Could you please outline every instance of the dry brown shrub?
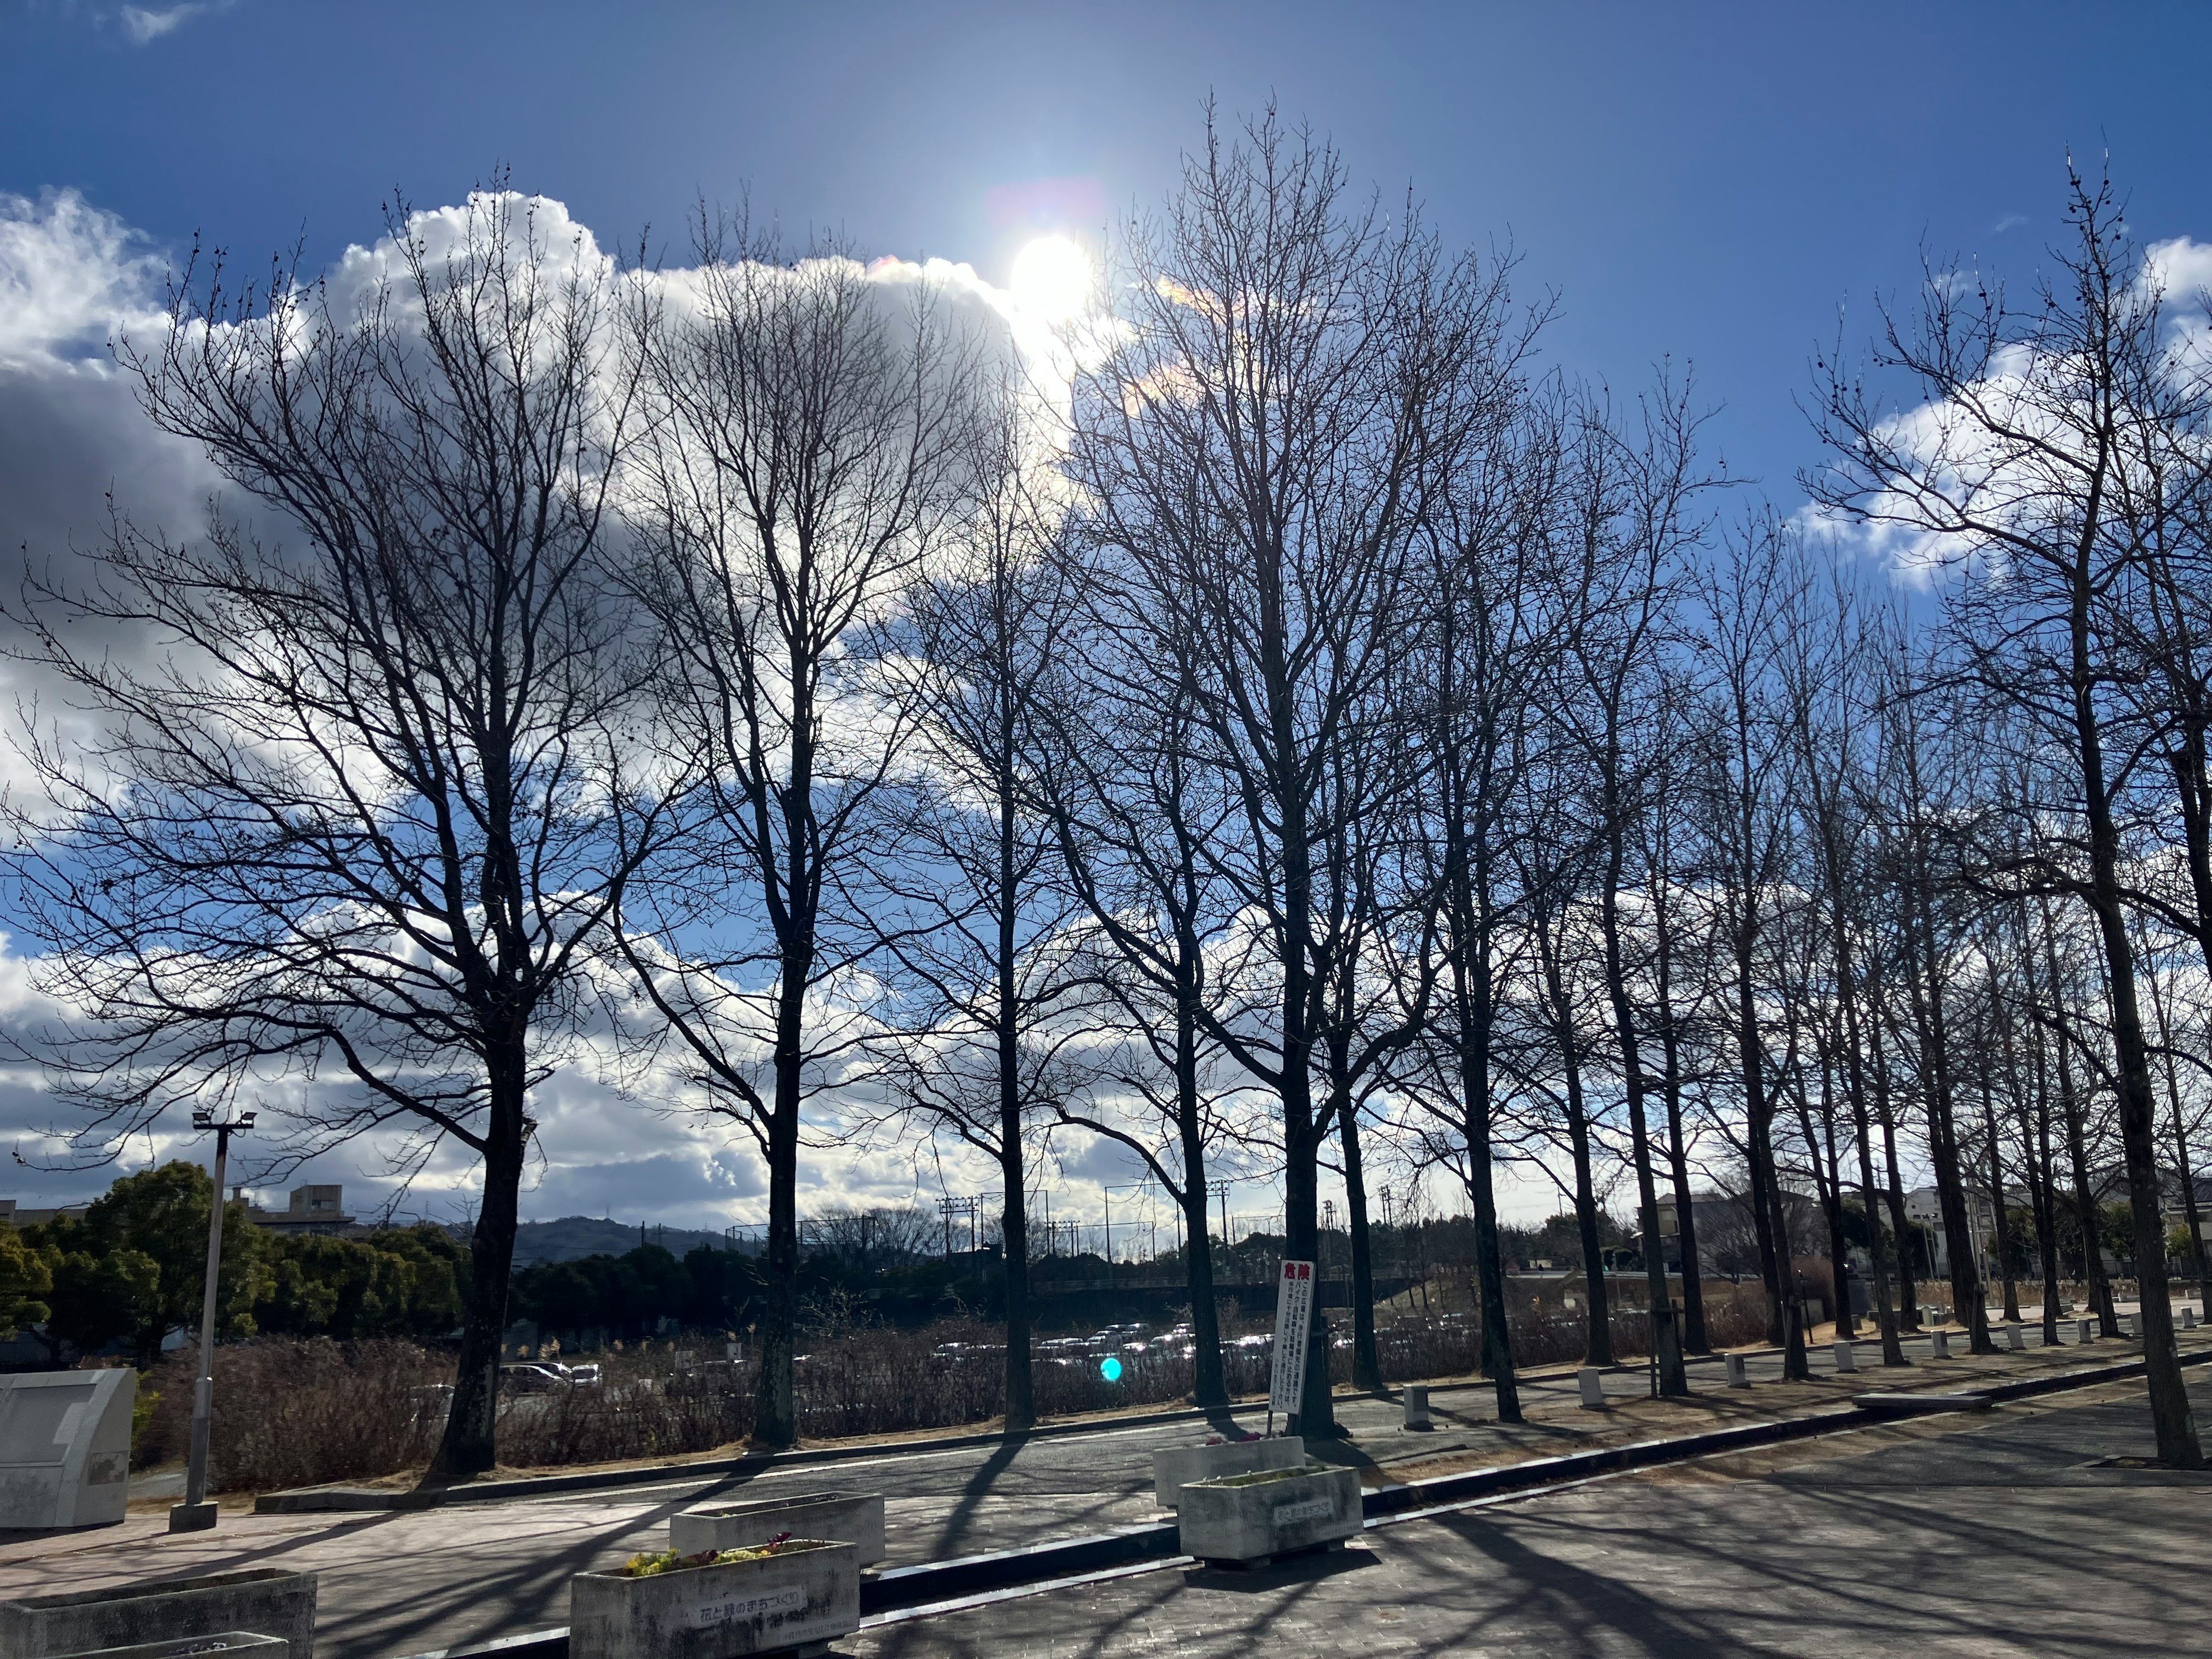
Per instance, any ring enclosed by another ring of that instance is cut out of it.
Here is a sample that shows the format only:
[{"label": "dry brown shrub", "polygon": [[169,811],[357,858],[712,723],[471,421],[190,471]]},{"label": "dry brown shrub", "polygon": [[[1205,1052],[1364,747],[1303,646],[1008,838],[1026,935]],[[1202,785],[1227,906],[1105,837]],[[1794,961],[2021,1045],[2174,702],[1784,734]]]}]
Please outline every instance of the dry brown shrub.
[{"label": "dry brown shrub", "polygon": [[[377,1340],[344,1344],[318,1339],[301,1341],[264,1340],[217,1347],[210,1437],[210,1486],[216,1491],[262,1490],[386,1474],[425,1462],[442,1425],[442,1406],[434,1387],[451,1377],[451,1359],[403,1340]],[[146,1381],[161,1396],[139,1441],[135,1460],[143,1466],[180,1460],[187,1453],[198,1357],[195,1345],[167,1355]]]},{"label": "dry brown shrub", "polygon": [[[404,1342],[256,1340],[218,1350],[211,1479],[216,1491],[257,1491],[394,1474],[425,1464],[441,1429],[451,1357]],[[502,1398],[498,1440],[503,1466],[541,1468],[695,1454],[744,1442],[753,1430],[756,1365],[714,1358],[714,1346],[663,1345],[597,1355],[602,1384]],[[968,1426],[992,1420],[1004,1412],[1003,1328],[958,1319],[912,1330],[847,1326],[816,1335],[796,1366],[799,1425],[804,1437],[822,1439]],[[1178,1341],[1155,1338],[1122,1349],[1121,1378],[1107,1380],[1096,1354],[1049,1346],[1036,1355],[1035,1392],[1042,1417],[1188,1401],[1194,1386],[1194,1365]],[[1481,1329],[1472,1314],[1385,1315],[1376,1332],[1384,1377],[1390,1382],[1472,1375],[1480,1367]],[[179,1460],[187,1448],[196,1352],[189,1348],[167,1357],[143,1385],[161,1393],[138,1447],[139,1466]],[[1574,1314],[1528,1309],[1513,1318],[1514,1353],[1523,1367],[1575,1362],[1586,1352],[1585,1324]],[[1224,1378],[1233,1397],[1265,1392],[1271,1363],[1267,1323],[1224,1311]],[[1752,1284],[1707,1297],[1708,1330],[1716,1346],[1759,1340],[1765,1333],[1764,1293]],[[1632,1309],[1613,1316],[1615,1353],[1630,1359],[1645,1352],[1647,1320]],[[1331,1377],[1350,1382],[1349,1320],[1332,1312]]]}]

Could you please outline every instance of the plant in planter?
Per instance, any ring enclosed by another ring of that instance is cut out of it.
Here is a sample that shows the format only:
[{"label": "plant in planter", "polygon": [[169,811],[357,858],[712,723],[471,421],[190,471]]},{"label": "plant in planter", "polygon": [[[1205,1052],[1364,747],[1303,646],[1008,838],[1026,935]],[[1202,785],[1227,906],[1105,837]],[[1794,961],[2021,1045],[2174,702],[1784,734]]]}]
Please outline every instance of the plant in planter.
[{"label": "plant in planter", "polygon": [[1358,1533],[1364,1522],[1359,1485],[1353,1470],[1308,1462],[1296,1468],[1266,1469],[1192,1482],[1182,1487],[1178,1521],[1182,1550],[1212,1564],[1257,1565],[1283,1554],[1335,1544]]},{"label": "plant in planter", "polygon": [[863,1568],[884,1559],[886,1553],[884,1501],[880,1494],[810,1492],[775,1499],[708,1505],[681,1512],[670,1517],[668,1542],[672,1550],[688,1553],[733,1547],[755,1542],[770,1530],[854,1544]]},{"label": "plant in planter", "polygon": [[675,1551],[640,1554],[615,1572],[579,1574],[572,1580],[569,1659],[740,1659],[744,1656],[814,1651],[859,1627],[859,1570],[854,1544],[780,1536],[762,1545],[686,1554]]}]

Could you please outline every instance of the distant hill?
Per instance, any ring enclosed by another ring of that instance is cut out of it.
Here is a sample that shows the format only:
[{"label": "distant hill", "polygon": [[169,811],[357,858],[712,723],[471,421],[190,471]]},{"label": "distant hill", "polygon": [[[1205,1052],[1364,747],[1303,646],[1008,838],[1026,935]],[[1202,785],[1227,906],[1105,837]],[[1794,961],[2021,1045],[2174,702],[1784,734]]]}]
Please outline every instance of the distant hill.
[{"label": "distant hill", "polygon": [[720,1232],[647,1224],[641,1234],[640,1226],[599,1218],[569,1217],[550,1221],[523,1222],[518,1226],[513,1265],[518,1269],[544,1263],[574,1261],[595,1255],[619,1255],[647,1242],[659,1245],[679,1257],[697,1246],[727,1247],[729,1241]]}]

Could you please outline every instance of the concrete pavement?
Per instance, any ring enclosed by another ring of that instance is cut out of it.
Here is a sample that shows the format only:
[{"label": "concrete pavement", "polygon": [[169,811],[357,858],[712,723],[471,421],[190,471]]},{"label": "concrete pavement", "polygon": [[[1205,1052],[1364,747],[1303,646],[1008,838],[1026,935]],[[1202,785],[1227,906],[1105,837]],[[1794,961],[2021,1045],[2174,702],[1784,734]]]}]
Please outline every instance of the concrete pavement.
[{"label": "concrete pavement", "polygon": [[[256,1516],[226,1510],[218,1533],[167,1537],[162,1505],[149,1505],[123,1528],[0,1543],[0,1595],[265,1563],[312,1566],[323,1573],[320,1659],[409,1654],[566,1622],[568,1577],[660,1544],[669,1514],[712,1497],[756,1490],[763,1496],[839,1487],[885,1493],[895,1565],[1079,1535],[1151,1517],[1150,1451],[1201,1437],[1205,1425],[1186,1422],[940,1451],[886,1445],[879,1455],[828,1466],[770,1467],[731,1478],[653,1480],[624,1489],[420,1511],[356,1515]],[[1513,1427],[1494,1423],[1486,1384],[1440,1389],[1431,1397],[1438,1430],[1425,1436],[1400,1431],[1395,1402],[1360,1399],[1338,1402],[1352,1440],[1315,1447],[1322,1456],[1362,1467],[1367,1482],[1489,1465],[1840,1405],[1858,1388],[1942,1387],[2129,1355],[2138,1345],[2113,1342],[1968,1360],[1929,1363],[1921,1338],[1911,1370],[1883,1373],[1874,1345],[1861,1345],[1859,1376],[1838,1378],[1826,1347],[1815,1347],[1813,1383],[1780,1384],[1778,1355],[1753,1357],[1752,1389],[1724,1389],[1718,1360],[1693,1365],[1692,1401],[1649,1401],[1640,1369],[1607,1374],[1607,1411],[1580,1410],[1571,1372],[1528,1378],[1522,1393],[1530,1421]]]},{"label": "concrete pavement", "polygon": [[[1775,1451],[1607,1481],[1370,1531],[1340,1555],[1306,1558],[1252,1574],[1170,1567],[928,1619],[884,1624],[836,1646],[854,1659],[1117,1658],[1339,1651],[1353,1645],[1364,1659],[1397,1655],[1773,1656],[2170,1655],[2212,1652],[2212,1622],[2197,1590],[2212,1511],[2212,1475],[2092,1466],[2106,1458],[2148,1455],[2151,1439],[2139,1383],[2112,1385],[2096,1403],[2008,1407],[1987,1421],[1958,1419],[1862,1431]],[[2212,1422],[2212,1382],[2193,1389],[2201,1422]]]}]

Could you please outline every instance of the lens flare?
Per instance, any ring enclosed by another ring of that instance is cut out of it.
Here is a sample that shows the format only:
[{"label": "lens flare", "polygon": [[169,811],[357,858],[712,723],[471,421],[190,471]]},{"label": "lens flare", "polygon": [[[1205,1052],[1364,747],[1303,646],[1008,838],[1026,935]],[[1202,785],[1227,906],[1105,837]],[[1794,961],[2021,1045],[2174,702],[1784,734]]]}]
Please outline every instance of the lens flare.
[{"label": "lens flare", "polygon": [[1123,1376],[1123,1367],[1119,1357],[1109,1356],[1102,1360],[1100,1367],[1102,1376],[1108,1382],[1118,1382]]}]

